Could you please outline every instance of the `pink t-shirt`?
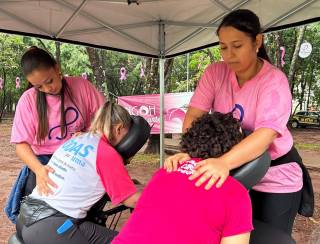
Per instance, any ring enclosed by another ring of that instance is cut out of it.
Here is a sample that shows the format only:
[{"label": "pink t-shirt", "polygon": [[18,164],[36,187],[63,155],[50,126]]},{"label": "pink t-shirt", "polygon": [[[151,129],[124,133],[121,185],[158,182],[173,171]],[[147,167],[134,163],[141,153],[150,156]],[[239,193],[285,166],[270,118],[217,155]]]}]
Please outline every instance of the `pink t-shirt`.
[{"label": "pink t-shirt", "polygon": [[49,196],[39,195],[37,189],[33,190],[31,197],[43,200],[51,206],[61,212],[74,218],[84,218],[91,207],[107,192],[113,204],[118,204],[126,199],[137,191],[124,165],[123,159],[119,154],[111,145],[105,137],[90,133],[86,133],[69,140],[59,147],[55,152],[48,163],[55,171],[48,176],[58,185],[58,188],[52,188],[54,194]]},{"label": "pink t-shirt", "polygon": [[49,124],[48,136],[42,142],[40,146],[37,141],[36,135],[38,124],[38,116],[36,106],[36,89],[32,88],[23,93],[17,105],[13,125],[11,139],[11,143],[20,143],[25,142],[29,144],[36,155],[45,154],[52,154],[62,143],[71,138],[72,134],[79,131],[83,131],[87,130],[95,113],[105,100],[102,94],[88,81],[80,77],[65,77],[66,80],[71,92],[72,99],[65,93],[65,114],[67,126],[65,134],[61,138],[60,123],[60,109],[61,101],[59,96],[49,95],[46,96],[47,100],[48,111],[47,113]]},{"label": "pink t-shirt", "polygon": [[133,212],[128,221],[115,239],[111,244],[165,244],[199,244],[218,244],[223,237],[231,236],[249,232],[253,229],[252,225],[251,204],[247,190],[237,181],[229,176],[221,188],[212,187],[208,192],[204,187],[195,187],[195,182],[188,179],[196,163],[200,159],[192,159],[179,166],[178,172],[168,173],[163,169],[157,171],[143,191],[141,196]]},{"label": "pink t-shirt", "polygon": [[[285,74],[265,60],[263,66],[256,76],[249,80],[241,87],[239,87],[235,73],[223,62],[214,63],[208,66],[201,79],[190,102],[189,106],[197,108],[206,111],[214,111],[224,113],[233,112],[234,116],[240,120],[244,129],[254,131],[260,128],[270,128],[278,132],[278,136],[269,147],[269,152],[272,159],[275,159],[287,153],[291,148],[293,144],[293,139],[286,125],[290,116],[291,100],[291,95],[288,82]],[[294,192],[300,190],[302,186],[302,172],[298,164],[292,163],[271,168],[259,184],[252,189],[267,192]]]}]

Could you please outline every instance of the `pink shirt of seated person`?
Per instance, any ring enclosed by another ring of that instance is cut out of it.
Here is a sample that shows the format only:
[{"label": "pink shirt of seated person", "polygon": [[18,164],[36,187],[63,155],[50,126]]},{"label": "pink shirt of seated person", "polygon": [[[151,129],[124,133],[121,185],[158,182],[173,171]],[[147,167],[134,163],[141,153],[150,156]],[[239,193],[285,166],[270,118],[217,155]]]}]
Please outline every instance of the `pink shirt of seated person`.
[{"label": "pink shirt of seated person", "polygon": [[113,240],[112,244],[176,244],[219,244],[224,237],[228,237],[250,232],[253,228],[252,223],[251,203],[247,190],[237,181],[229,176],[221,188],[213,187],[208,191],[201,187],[196,187],[193,182],[188,179],[195,165],[201,159],[192,159],[180,165],[177,172],[167,173],[163,168],[156,172],[144,190],[133,212],[128,221],[122,229],[117,237]]}]

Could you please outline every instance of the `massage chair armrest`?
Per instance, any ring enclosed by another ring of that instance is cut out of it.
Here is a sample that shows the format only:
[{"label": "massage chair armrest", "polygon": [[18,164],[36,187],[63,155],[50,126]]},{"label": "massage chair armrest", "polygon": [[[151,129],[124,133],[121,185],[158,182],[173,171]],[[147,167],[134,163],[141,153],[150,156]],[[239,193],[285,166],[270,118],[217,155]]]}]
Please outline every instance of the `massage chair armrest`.
[{"label": "massage chair armrest", "polygon": [[250,161],[250,162],[243,165],[238,168],[231,171],[230,175],[236,179],[245,186],[245,188],[249,190],[250,189],[259,182],[264,176],[270,167],[271,159],[268,152],[266,151],[260,156],[254,160]]}]

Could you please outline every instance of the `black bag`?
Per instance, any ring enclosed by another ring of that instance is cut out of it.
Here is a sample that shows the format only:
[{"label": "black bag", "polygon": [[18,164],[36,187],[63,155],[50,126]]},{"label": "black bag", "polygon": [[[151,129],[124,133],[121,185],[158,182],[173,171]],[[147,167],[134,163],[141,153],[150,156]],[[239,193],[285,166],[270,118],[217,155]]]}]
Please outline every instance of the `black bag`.
[{"label": "black bag", "polygon": [[301,198],[300,205],[298,211],[299,214],[306,217],[310,217],[313,216],[314,210],[314,193],[311,178],[307,169],[303,163],[301,158],[295,147],[292,147],[290,151],[288,153],[281,157],[271,161],[271,166],[273,166],[294,162],[298,163],[302,170],[303,174],[303,185]]},{"label": "black bag", "polygon": [[301,200],[298,212],[301,215],[307,217],[312,217],[314,212],[314,193],[311,178],[307,169],[302,162],[301,164],[299,164],[302,170],[303,174],[303,186],[302,191]]},{"label": "black bag", "polygon": [[43,201],[36,199],[35,199],[28,196],[23,199],[21,203],[20,212],[18,216],[18,221],[19,223],[28,227],[32,225],[34,223],[41,220],[42,219],[55,215],[59,213],[60,212],[53,208]]}]

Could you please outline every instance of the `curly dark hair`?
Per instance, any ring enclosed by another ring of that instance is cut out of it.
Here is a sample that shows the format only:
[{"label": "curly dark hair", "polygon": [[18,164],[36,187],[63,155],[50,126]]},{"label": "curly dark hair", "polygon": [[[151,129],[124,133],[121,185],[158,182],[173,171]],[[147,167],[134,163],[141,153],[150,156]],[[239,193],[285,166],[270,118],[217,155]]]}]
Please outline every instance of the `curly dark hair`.
[{"label": "curly dark hair", "polygon": [[242,140],[244,136],[240,129],[240,123],[237,119],[233,118],[232,113],[223,114],[218,112],[215,112],[211,114],[206,114],[202,116],[193,122],[191,128],[188,129],[186,133],[183,134],[180,143],[181,151],[188,153],[191,157],[202,158],[204,159],[212,157],[218,157],[222,155],[231,149],[231,148]]}]

